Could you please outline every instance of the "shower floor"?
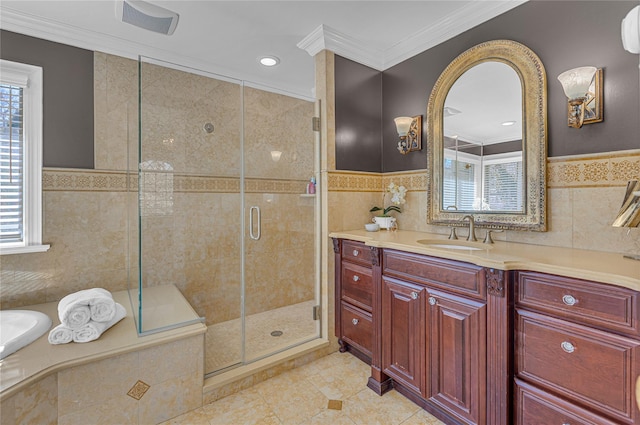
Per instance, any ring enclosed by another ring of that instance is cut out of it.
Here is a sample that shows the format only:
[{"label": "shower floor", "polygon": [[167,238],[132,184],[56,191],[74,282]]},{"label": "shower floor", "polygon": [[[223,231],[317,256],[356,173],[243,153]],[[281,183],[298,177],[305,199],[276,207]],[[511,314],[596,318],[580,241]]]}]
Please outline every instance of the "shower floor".
[{"label": "shower floor", "polygon": [[[317,337],[319,322],[313,320],[312,311],[315,301],[311,300],[304,302],[283,307],[265,312],[247,316],[245,320],[245,330],[246,334],[245,355],[247,362],[258,359]],[[209,325],[206,333],[205,374],[218,371],[242,362],[242,324],[240,318],[225,322]],[[272,336],[273,331],[283,333],[279,336]]]}]

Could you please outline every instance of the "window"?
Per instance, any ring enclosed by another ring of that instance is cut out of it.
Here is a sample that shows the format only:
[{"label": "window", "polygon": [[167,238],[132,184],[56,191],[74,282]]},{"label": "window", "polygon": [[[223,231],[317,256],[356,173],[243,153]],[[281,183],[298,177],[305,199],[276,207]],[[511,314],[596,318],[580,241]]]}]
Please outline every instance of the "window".
[{"label": "window", "polygon": [[522,155],[521,151],[513,153],[488,156],[485,160],[484,164],[483,193],[483,200],[488,203],[490,210],[497,211],[521,212],[524,210],[523,197],[523,178]]},{"label": "window", "polygon": [[0,254],[11,254],[47,251],[50,245],[42,245],[42,68],[35,66],[0,60]]},{"label": "window", "polygon": [[480,179],[478,174],[480,169],[480,160],[479,156],[458,152],[452,155],[449,150],[445,150],[443,182],[443,208],[453,210],[472,210],[476,209],[476,193],[478,193]]}]

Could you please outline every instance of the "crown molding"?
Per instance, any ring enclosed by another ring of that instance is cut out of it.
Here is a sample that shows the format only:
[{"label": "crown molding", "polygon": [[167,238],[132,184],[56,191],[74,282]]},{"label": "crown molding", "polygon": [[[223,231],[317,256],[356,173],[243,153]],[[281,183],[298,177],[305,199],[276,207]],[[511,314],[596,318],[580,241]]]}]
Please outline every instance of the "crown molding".
[{"label": "crown molding", "polygon": [[326,25],[322,24],[296,45],[298,48],[305,50],[313,57],[322,50],[329,50],[339,55],[355,61],[364,65],[380,71],[384,70],[384,62],[379,50],[370,48],[368,45],[352,37],[338,31]]},{"label": "crown molding", "polygon": [[3,6],[0,15],[0,29],[9,31],[89,50],[96,51],[136,60],[141,56],[157,59],[168,63],[162,66],[174,64],[215,74],[216,78],[237,82],[244,81],[245,85],[276,93],[307,100],[313,98],[312,93],[301,93],[299,89],[293,86],[281,85],[274,87],[268,80],[261,80],[252,75],[243,75],[231,77],[234,73],[223,67],[169,51],[130,40],[94,31],[84,29],[20,12]]},{"label": "crown molding", "polygon": [[437,24],[424,28],[385,50],[373,49],[361,41],[335,30],[322,24],[296,45],[301,49],[305,50],[313,57],[322,50],[330,50],[339,55],[379,71],[383,71],[389,68],[499,15],[527,2],[529,0],[505,0],[503,1],[486,1],[472,2],[441,19]]},{"label": "crown molding", "polygon": [[466,31],[529,1],[527,0],[507,0],[505,1],[482,1],[472,2],[463,8],[457,10],[439,21],[434,25],[422,29],[416,33],[404,39],[381,54],[384,59],[384,69],[387,69],[416,55],[440,44]]}]

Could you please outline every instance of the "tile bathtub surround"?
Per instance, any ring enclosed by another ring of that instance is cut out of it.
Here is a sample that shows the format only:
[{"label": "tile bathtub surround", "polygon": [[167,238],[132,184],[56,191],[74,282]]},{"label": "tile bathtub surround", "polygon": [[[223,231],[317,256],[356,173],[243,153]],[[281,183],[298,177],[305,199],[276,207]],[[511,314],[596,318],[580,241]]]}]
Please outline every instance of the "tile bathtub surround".
[{"label": "tile bathtub surround", "polygon": [[412,425],[442,425],[442,423],[416,405],[394,391],[388,393],[381,397],[365,386],[370,373],[370,367],[348,353],[334,353],[260,383],[254,386],[223,398],[163,423],[165,425],[285,424],[317,425],[324,424],[369,425],[373,424]]}]

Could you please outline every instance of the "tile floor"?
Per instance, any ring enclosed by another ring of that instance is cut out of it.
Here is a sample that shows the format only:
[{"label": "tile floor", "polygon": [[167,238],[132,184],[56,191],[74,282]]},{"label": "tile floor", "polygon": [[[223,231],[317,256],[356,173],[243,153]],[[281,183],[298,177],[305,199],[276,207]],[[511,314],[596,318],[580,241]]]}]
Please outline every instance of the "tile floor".
[{"label": "tile floor", "polygon": [[[247,361],[252,361],[313,339],[319,334],[319,321],[313,321],[312,311],[315,301],[311,300],[247,316],[245,323],[246,340],[245,347],[245,356]],[[205,374],[218,371],[242,362],[242,324],[240,319],[236,319],[208,326],[206,337]],[[281,331],[280,335],[276,337],[272,336],[272,331]]]},{"label": "tile floor", "polygon": [[370,373],[370,368],[358,359],[347,353],[334,353],[306,365],[260,383],[255,386],[207,405],[166,422],[162,425],[253,425],[266,424],[291,425],[295,424],[312,425],[316,424],[345,425],[444,425],[444,424],[393,390],[380,397],[367,387],[366,383]]}]

